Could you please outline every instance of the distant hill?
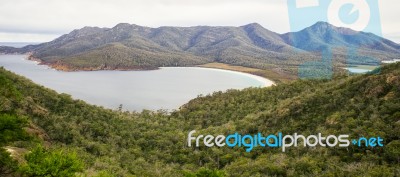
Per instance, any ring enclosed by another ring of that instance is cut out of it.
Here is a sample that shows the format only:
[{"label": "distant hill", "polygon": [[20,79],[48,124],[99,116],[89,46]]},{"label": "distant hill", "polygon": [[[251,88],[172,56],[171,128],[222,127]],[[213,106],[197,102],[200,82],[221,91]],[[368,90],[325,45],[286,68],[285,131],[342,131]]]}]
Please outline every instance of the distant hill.
[{"label": "distant hill", "polygon": [[[389,40],[380,37],[371,33],[360,32],[347,28],[337,27],[325,22],[317,22],[316,24],[297,32],[288,33],[281,35],[286,42],[296,48],[310,52],[319,53],[327,48],[331,48],[333,53],[340,56],[339,59],[352,59],[351,57],[347,57],[349,54],[349,50],[355,49],[358,55],[372,57],[379,61],[383,60],[386,58],[392,58],[399,55],[400,51],[400,45]],[[368,57],[366,58],[357,58],[360,60],[368,60]],[[357,62],[357,60],[353,61],[342,61],[343,62]]]},{"label": "distant hill", "polygon": [[398,44],[370,33],[358,32],[348,28],[336,27],[328,23],[324,22],[317,22],[317,23],[309,27],[297,32],[287,33],[282,35],[283,39],[289,44],[297,48],[308,51],[319,51],[325,47],[344,46],[348,48],[359,48],[363,50],[369,50],[380,51],[390,53],[399,53],[400,45]]},{"label": "distant hill", "polygon": [[293,67],[305,62],[320,59],[321,51],[326,48],[339,46],[357,49],[356,53],[367,57],[351,56],[352,60],[347,60],[348,51],[334,48],[334,61],[340,64],[349,63],[375,62],[369,58],[374,57],[377,61],[400,57],[400,45],[370,33],[358,32],[349,29],[336,27],[324,22],[319,22],[314,25],[298,32],[279,34],[268,30],[256,23],[238,27],[203,26],[189,27],[166,27],[152,28],[123,23],[111,28],[85,27],[62,36],[50,42],[36,45],[30,45],[19,49],[11,47],[0,47],[0,53],[31,53],[33,58],[40,59],[44,64],[48,64],[60,70],[67,70],[138,69],[153,69],[163,66],[191,66],[213,62],[217,62],[263,69],[270,68],[278,68],[293,72]]}]

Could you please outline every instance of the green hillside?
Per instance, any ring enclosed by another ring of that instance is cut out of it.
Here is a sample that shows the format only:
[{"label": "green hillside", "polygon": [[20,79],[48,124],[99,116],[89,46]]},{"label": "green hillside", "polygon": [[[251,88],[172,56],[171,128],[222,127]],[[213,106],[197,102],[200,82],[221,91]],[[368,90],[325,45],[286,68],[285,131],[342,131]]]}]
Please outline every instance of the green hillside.
[{"label": "green hillside", "polygon": [[[4,149],[0,151],[0,176],[15,175],[35,176],[55,173],[61,176],[75,175],[102,176],[291,176],[400,176],[400,63],[384,66],[378,74],[372,74],[352,76],[338,76],[331,80],[300,80],[267,88],[251,88],[240,91],[232,90],[199,97],[186,104],[178,111],[171,113],[165,111],[133,113],[110,110],[88,104],[37,85],[26,79],[0,68],[0,144],[8,150],[14,150],[11,157]],[[380,136],[384,138],[384,147],[371,147],[325,148],[293,147],[284,152],[279,149],[257,147],[250,152],[246,152],[245,148],[213,147],[188,148],[186,143],[187,133],[192,130],[205,134],[219,135],[238,132],[242,134],[269,133],[282,132],[286,134],[300,133],[306,135],[318,133],[327,134],[348,134],[355,137],[366,136]],[[58,164],[57,168],[48,164]]]},{"label": "green hillside", "polygon": [[[237,27],[229,26],[162,27],[154,28],[130,24],[122,23],[110,28],[86,27],[74,30],[52,41],[36,45],[30,45],[20,48],[0,46],[0,53],[28,53],[32,59],[37,60],[56,69],[65,71],[86,70],[147,70],[165,66],[195,66],[210,63],[219,63],[260,69],[266,71],[264,76],[272,78],[276,75],[288,75],[292,77],[298,76],[298,66],[303,67],[309,62],[313,62],[330,59],[327,63],[335,69],[351,65],[379,65],[381,60],[390,60],[400,57],[400,45],[396,43],[371,33],[359,32],[351,29],[337,27],[325,22],[317,22],[317,23],[300,31],[281,34],[271,31],[256,23],[249,24]],[[327,48],[332,53],[325,56],[320,52],[328,52]],[[278,78],[278,82],[286,79]]]}]

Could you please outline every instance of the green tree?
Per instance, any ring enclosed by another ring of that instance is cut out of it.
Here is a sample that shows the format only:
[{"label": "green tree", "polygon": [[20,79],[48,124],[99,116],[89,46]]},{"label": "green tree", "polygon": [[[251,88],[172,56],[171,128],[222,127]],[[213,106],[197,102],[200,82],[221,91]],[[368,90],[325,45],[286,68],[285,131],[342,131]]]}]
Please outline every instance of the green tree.
[{"label": "green tree", "polygon": [[224,172],[219,170],[213,170],[205,168],[200,168],[197,172],[193,173],[189,173],[191,172],[185,174],[186,177],[222,177],[226,176]]},{"label": "green tree", "polygon": [[7,152],[4,148],[0,148],[0,176],[3,176],[11,174],[15,171],[17,166],[17,162],[11,158],[10,153]]},{"label": "green tree", "polygon": [[385,147],[386,151],[387,158],[393,160],[393,161],[397,161],[397,163],[400,163],[400,140],[395,140],[391,142]]},{"label": "green tree", "polygon": [[76,172],[81,172],[83,169],[83,162],[77,157],[76,153],[68,153],[61,150],[48,150],[41,146],[38,146],[31,152],[25,156],[26,164],[20,167],[20,172],[25,176],[29,176],[33,177],[37,176],[46,177],[68,177],[75,176]]},{"label": "green tree", "polygon": [[0,176],[10,175],[16,171],[18,164],[3,147],[4,146],[11,142],[21,140],[28,139],[29,137],[27,133],[23,130],[23,128],[26,124],[26,120],[14,115],[6,114],[0,114]]},{"label": "green tree", "polygon": [[27,121],[14,115],[4,114],[0,114],[0,146],[7,144],[7,143],[28,138],[28,136],[24,130],[23,129],[23,128],[26,124]]}]

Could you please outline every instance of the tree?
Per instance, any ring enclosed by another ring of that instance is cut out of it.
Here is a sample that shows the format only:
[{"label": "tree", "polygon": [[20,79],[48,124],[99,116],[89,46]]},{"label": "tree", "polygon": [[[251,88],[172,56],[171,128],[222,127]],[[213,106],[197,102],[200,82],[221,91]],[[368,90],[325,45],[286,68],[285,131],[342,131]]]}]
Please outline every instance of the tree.
[{"label": "tree", "polygon": [[120,104],[118,108],[118,111],[121,112],[123,108],[123,104]]},{"label": "tree", "polygon": [[28,135],[23,129],[27,122],[26,120],[17,116],[8,114],[0,114],[0,176],[10,175],[16,171],[17,169],[18,164],[3,147],[4,146],[11,142],[17,141],[20,140],[29,139]]},{"label": "tree", "polygon": [[26,124],[28,122],[24,119],[14,115],[4,114],[0,114],[0,146],[2,146],[10,142],[27,139],[28,137],[27,133],[23,130],[23,128]]},{"label": "tree", "polygon": [[226,176],[224,172],[219,170],[212,170],[205,168],[200,168],[197,172],[193,173],[189,173],[191,172],[185,173],[185,176],[187,177],[222,177]]},{"label": "tree", "polygon": [[20,167],[20,172],[25,176],[29,176],[36,177],[34,176],[51,177],[66,177],[75,176],[75,172],[81,172],[83,169],[83,162],[77,157],[76,153],[68,153],[61,150],[48,150],[41,146],[38,146],[31,152],[25,156],[26,164]]},{"label": "tree", "polygon": [[397,163],[400,163],[400,140],[395,140],[393,141],[392,141],[388,144],[387,144],[385,148],[386,150],[386,154],[387,158],[393,160],[393,161],[397,161]]},{"label": "tree", "polygon": [[0,176],[3,176],[11,174],[15,171],[17,166],[17,162],[11,158],[10,153],[7,152],[4,148],[0,148]]}]

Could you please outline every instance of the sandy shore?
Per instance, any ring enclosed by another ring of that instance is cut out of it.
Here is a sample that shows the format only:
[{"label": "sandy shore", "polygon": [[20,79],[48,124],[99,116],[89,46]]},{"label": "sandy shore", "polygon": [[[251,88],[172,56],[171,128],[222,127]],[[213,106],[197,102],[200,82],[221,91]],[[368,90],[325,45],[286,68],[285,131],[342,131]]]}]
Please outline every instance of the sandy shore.
[{"label": "sandy shore", "polygon": [[209,70],[216,70],[224,72],[229,73],[237,74],[252,78],[262,83],[263,86],[261,87],[268,87],[276,84],[272,81],[266,78],[259,76],[247,73],[236,71],[221,69],[213,68],[197,67],[187,67],[189,68],[193,68]]},{"label": "sandy shore", "polygon": [[[193,68],[200,69],[213,70],[217,70],[223,72],[237,74],[252,78],[262,83],[263,86],[261,87],[268,87],[274,85],[275,85],[275,81],[274,83],[273,81],[263,77],[247,73],[238,71],[234,71],[230,70],[216,68],[198,67],[182,67],[185,68]],[[23,60],[27,60],[35,62],[36,64],[40,64],[40,62],[36,60],[32,60],[27,56],[23,58],[25,59]],[[51,69],[55,70],[55,69],[47,65],[45,66],[47,66]],[[168,67],[159,67],[162,68],[170,68]]]}]

